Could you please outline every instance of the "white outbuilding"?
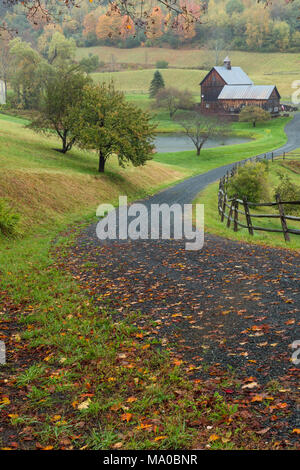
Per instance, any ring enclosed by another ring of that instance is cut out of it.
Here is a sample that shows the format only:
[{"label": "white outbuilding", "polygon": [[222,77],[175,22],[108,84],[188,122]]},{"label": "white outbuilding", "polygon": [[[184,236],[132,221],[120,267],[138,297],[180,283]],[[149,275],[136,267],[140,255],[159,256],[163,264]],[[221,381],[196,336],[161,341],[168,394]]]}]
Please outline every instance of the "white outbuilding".
[{"label": "white outbuilding", "polygon": [[6,97],[5,82],[2,80],[0,80],[0,105],[2,104],[6,104]]}]

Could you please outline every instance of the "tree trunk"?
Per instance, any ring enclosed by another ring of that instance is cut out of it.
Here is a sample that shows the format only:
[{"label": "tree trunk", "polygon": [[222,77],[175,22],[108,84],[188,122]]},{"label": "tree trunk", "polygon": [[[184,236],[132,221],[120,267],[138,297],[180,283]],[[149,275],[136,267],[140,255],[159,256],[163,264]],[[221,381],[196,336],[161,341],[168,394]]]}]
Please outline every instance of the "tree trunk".
[{"label": "tree trunk", "polygon": [[63,134],[61,138],[62,138],[62,142],[63,146],[62,149],[62,153],[65,154],[69,149],[69,145],[67,143],[67,137],[68,131],[64,130]]},{"label": "tree trunk", "polygon": [[253,127],[256,127],[256,121],[253,121]]},{"label": "tree trunk", "polygon": [[203,141],[200,145],[196,146],[197,150],[197,156],[199,156],[204,142]]},{"label": "tree trunk", "polygon": [[101,150],[99,150],[99,165],[98,170],[100,173],[104,173],[105,163],[105,158]]},{"label": "tree trunk", "polygon": [[67,143],[67,139],[65,135],[64,135],[62,139],[63,146],[62,149],[62,153],[65,154],[67,152],[68,148]]}]

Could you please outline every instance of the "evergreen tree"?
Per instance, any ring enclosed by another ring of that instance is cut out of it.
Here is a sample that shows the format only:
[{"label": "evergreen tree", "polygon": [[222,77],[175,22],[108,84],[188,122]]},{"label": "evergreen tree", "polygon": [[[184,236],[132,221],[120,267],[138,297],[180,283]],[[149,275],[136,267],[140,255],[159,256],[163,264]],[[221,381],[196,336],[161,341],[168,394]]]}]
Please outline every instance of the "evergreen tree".
[{"label": "evergreen tree", "polygon": [[165,87],[165,84],[162,76],[160,72],[157,70],[154,74],[153,78],[150,85],[149,92],[150,98],[154,98],[158,92],[160,90]]}]

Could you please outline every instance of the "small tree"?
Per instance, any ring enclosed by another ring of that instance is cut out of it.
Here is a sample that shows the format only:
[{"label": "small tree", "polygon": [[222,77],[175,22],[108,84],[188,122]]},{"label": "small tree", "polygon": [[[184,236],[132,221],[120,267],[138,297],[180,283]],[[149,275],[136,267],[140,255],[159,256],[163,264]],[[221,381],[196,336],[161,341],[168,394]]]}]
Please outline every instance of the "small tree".
[{"label": "small tree", "polygon": [[77,118],[74,109],[82,101],[83,89],[86,84],[91,81],[84,74],[78,71],[78,68],[72,67],[65,71],[59,69],[51,68],[46,79],[44,96],[39,108],[39,116],[31,123],[29,127],[38,132],[42,132],[46,134],[52,134],[54,130],[62,142],[62,147],[60,151],[64,154],[72,148],[76,140],[77,136],[74,132],[74,122]]},{"label": "small tree", "polygon": [[238,168],[236,174],[229,180],[228,189],[228,195],[233,198],[236,194],[239,199],[247,198],[247,200],[254,203],[269,200],[268,171],[268,166],[264,163],[252,163],[248,162],[243,166]]},{"label": "small tree", "polygon": [[154,98],[158,92],[160,90],[165,87],[165,84],[161,73],[157,70],[154,74],[153,78],[150,84],[149,92],[150,98]]},{"label": "small tree", "polygon": [[225,121],[221,121],[213,117],[204,116],[200,113],[196,111],[192,111],[194,112],[183,113],[177,117],[176,116],[176,121],[182,126],[186,134],[191,140],[194,144],[196,148],[197,152],[198,157],[205,142],[210,138],[216,138],[222,136],[226,133],[227,129],[227,124]]},{"label": "small tree", "polygon": [[130,162],[135,166],[139,166],[144,164],[152,158],[154,133],[155,127],[150,124],[150,115],[144,112],[132,104],[127,102],[123,93],[116,91],[112,83],[108,85],[104,83],[98,86],[90,85],[85,87],[82,101],[77,109],[73,133],[78,136],[79,144],[86,149],[95,149],[99,155],[99,159],[98,172],[104,172],[106,162],[110,156],[114,154],[117,156],[120,166],[125,166],[125,162]]},{"label": "small tree", "polygon": [[262,122],[267,121],[271,119],[270,113],[264,110],[264,109],[257,106],[245,106],[242,110],[239,115],[239,120],[242,122],[252,122],[253,126],[254,127],[255,127],[257,122]]},{"label": "small tree", "polygon": [[171,119],[179,109],[188,110],[194,107],[194,102],[192,94],[187,90],[181,91],[172,87],[164,88],[159,90],[156,95],[155,107],[160,108],[158,107],[163,107],[168,108],[169,113]]}]

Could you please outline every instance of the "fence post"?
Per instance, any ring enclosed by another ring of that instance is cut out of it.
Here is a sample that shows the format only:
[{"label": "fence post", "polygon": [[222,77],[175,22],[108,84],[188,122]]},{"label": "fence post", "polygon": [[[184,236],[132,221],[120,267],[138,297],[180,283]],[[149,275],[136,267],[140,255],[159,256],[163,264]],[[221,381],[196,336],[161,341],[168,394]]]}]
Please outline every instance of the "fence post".
[{"label": "fence post", "polygon": [[277,201],[280,216],[282,228],[284,236],[285,241],[288,242],[290,241],[290,237],[288,231],[288,229],[286,221],[284,208],[282,204],[281,199],[279,194],[277,194],[275,195],[276,199],[276,203]]},{"label": "fence post", "polygon": [[226,204],[227,194],[224,189],[223,201],[222,206],[221,221],[222,223],[224,220],[224,219],[226,208]]},{"label": "fence post", "polygon": [[235,195],[234,198],[234,231],[237,232],[238,230],[238,210],[239,204],[237,200],[237,195]]},{"label": "fence post", "polygon": [[221,214],[222,197],[222,195],[221,191],[223,190],[222,180],[221,178],[219,183],[218,200],[218,210],[220,216]]},{"label": "fence post", "polygon": [[283,159],[285,159],[285,152],[283,152]]},{"label": "fence post", "polygon": [[274,160],[274,155],[272,151],[272,163]]},{"label": "fence post", "polygon": [[250,235],[253,235],[253,231],[251,219],[249,208],[247,200],[246,196],[245,198],[244,196],[243,201],[245,213],[248,229]]}]

